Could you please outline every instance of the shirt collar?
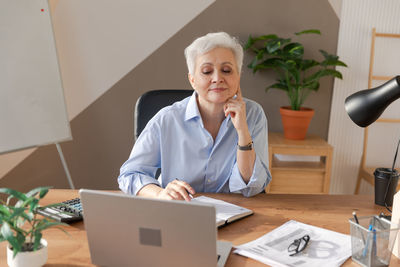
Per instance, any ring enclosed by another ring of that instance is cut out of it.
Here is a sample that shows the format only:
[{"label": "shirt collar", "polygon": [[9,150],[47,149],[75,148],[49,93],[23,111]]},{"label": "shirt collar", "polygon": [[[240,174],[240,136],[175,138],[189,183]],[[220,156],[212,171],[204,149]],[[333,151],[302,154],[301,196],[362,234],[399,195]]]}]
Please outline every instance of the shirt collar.
[{"label": "shirt collar", "polygon": [[197,93],[194,91],[189,100],[188,104],[186,108],[185,117],[185,121],[198,117],[201,118],[197,103]]},{"label": "shirt collar", "polygon": [[[198,108],[197,99],[197,95],[196,91],[194,91],[189,100],[188,104],[186,108],[185,117],[185,121],[187,121],[189,120],[197,117],[201,119],[201,116]],[[231,117],[229,113],[226,119],[227,120],[227,124],[226,125],[228,126],[231,120]]]}]

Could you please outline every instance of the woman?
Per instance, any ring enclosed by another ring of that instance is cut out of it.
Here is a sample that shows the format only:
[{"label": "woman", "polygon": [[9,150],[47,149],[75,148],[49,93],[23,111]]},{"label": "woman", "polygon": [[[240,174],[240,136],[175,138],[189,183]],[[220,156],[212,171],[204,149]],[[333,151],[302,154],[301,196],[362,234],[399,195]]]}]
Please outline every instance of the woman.
[{"label": "woman", "polygon": [[[120,189],[126,193],[163,199],[176,199],[190,201],[191,195],[197,192],[239,192],[246,196],[251,196],[262,192],[271,179],[268,167],[268,151],[267,120],[261,106],[253,101],[243,98],[240,86],[240,75],[243,58],[243,49],[237,41],[225,32],[211,33],[197,39],[184,50],[189,72],[188,77],[194,91],[193,95],[161,110],[150,120],[136,142],[128,159],[121,168],[118,180]],[[155,172],[161,167],[161,185],[155,178]]]}]

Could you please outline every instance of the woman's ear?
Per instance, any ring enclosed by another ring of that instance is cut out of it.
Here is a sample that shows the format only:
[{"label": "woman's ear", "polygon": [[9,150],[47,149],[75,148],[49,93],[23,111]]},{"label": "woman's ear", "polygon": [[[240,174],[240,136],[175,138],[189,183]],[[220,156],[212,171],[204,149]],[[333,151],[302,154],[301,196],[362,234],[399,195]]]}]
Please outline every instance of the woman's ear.
[{"label": "woman's ear", "polygon": [[189,72],[188,75],[188,79],[193,89],[195,90],[195,87],[194,78]]}]

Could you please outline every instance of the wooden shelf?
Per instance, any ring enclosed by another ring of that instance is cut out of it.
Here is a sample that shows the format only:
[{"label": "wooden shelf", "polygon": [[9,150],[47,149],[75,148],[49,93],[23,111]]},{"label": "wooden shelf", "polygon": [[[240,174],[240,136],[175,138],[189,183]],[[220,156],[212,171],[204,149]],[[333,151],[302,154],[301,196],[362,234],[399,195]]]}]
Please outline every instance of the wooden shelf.
[{"label": "wooden shelf", "polygon": [[275,158],[273,158],[272,161],[272,168],[275,170],[290,170],[294,171],[311,172],[309,171],[318,172],[325,172],[325,167],[326,169],[325,163],[321,161],[319,162],[311,162],[295,161],[297,162],[289,161],[282,161]]},{"label": "wooden shelf", "polygon": [[[289,140],[284,138],[282,133],[269,133],[269,161],[272,178],[271,182],[267,188],[267,192],[272,193],[319,194],[325,194],[329,193],[331,165],[333,148],[326,141],[319,137],[314,135],[310,135],[304,140]],[[277,154],[288,155],[318,156],[322,159],[319,161],[285,161],[279,160],[273,155]]]}]

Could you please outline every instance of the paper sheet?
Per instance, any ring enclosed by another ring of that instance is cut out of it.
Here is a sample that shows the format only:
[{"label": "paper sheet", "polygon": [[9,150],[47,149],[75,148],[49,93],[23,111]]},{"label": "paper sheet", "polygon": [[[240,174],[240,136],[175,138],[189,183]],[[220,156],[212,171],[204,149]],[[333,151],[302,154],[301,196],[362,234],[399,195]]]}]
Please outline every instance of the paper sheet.
[{"label": "paper sheet", "polygon": [[[236,247],[235,253],[254,259],[266,264],[274,266],[318,267],[323,266],[339,266],[345,262],[351,255],[351,240],[350,236],[291,220],[279,227],[259,238],[250,242]],[[307,234],[311,237],[308,245],[304,251],[294,256],[289,256],[288,247],[294,240],[302,237]]]}]

